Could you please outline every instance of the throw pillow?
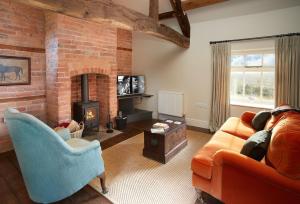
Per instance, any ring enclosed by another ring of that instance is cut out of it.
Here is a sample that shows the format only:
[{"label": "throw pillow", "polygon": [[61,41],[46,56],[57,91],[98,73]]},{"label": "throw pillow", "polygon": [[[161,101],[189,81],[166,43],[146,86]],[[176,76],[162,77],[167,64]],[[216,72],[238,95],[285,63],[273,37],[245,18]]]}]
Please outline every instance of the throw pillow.
[{"label": "throw pillow", "polygon": [[257,131],[263,130],[265,126],[267,121],[269,120],[271,116],[271,112],[269,111],[261,111],[257,113],[252,120],[252,127]]},{"label": "throw pillow", "polygon": [[292,109],[292,108],[294,108],[289,105],[281,105],[277,107],[271,111],[272,115],[276,116],[277,115],[278,115],[283,112],[285,112]]},{"label": "throw pillow", "polygon": [[266,155],[268,147],[271,137],[272,132],[271,131],[263,130],[258,132],[257,132],[247,139],[240,153],[254,159],[258,161],[261,161],[264,156]]}]

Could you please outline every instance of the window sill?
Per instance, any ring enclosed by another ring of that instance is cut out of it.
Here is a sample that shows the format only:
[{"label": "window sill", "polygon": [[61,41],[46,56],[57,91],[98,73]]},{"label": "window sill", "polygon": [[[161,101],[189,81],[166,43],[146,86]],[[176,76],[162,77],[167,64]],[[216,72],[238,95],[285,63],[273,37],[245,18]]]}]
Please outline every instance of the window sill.
[{"label": "window sill", "polygon": [[248,103],[250,104],[246,103],[235,103],[234,102],[230,103],[231,106],[235,106],[246,107],[254,108],[263,109],[267,109],[271,110],[275,108],[274,105],[266,105],[258,104],[254,104]]}]

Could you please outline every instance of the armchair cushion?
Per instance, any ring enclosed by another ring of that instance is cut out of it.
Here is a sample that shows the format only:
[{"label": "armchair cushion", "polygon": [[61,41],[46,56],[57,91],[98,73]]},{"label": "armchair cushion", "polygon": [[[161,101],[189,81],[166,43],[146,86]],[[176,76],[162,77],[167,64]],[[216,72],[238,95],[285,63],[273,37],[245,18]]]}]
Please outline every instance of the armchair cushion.
[{"label": "armchair cushion", "polygon": [[69,140],[70,138],[71,140],[70,132],[68,128],[63,128],[56,131],[56,133],[65,141]]},{"label": "armchair cushion", "polygon": [[91,142],[84,139],[77,138],[73,138],[68,140],[65,142],[77,151],[77,152],[82,151],[86,151],[90,149],[98,149],[100,156],[102,153],[102,149],[101,151],[100,143],[97,141],[93,141]]}]

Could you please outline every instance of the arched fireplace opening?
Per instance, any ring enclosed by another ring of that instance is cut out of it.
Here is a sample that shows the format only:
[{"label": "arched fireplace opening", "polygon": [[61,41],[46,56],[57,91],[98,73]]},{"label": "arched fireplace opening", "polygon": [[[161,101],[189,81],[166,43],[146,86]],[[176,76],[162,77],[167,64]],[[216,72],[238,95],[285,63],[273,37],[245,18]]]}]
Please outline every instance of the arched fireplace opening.
[{"label": "arched fireplace opening", "polygon": [[71,82],[71,91],[72,113],[72,118],[78,122],[83,122],[85,126],[84,136],[90,133],[99,131],[99,125],[106,126],[107,120],[109,113],[109,77],[105,75],[95,74],[83,74],[72,77]]},{"label": "arched fireplace opening", "polygon": [[88,74],[83,74],[85,75],[81,75],[81,101],[73,103],[73,115],[74,119],[78,122],[83,122],[84,124],[84,133],[92,131],[99,131],[99,103],[100,102],[96,101],[89,100],[89,89]]}]

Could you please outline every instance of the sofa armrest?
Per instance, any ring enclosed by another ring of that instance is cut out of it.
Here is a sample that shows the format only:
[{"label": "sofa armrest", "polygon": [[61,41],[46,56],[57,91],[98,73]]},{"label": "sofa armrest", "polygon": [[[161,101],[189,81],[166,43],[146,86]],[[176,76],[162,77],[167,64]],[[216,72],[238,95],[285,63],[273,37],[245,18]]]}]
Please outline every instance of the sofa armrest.
[{"label": "sofa armrest", "polygon": [[276,170],[262,163],[240,154],[229,150],[219,150],[214,157],[214,162],[213,173],[216,177],[213,182],[214,182],[216,196],[224,202],[227,203],[246,203],[264,203],[300,203],[300,180],[294,180],[279,174]]},{"label": "sofa armrest", "polygon": [[246,112],[242,113],[241,117],[240,117],[242,121],[246,123],[251,126],[252,126],[252,121],[256,114],[255,112],[248,111],[244,111]]}]

